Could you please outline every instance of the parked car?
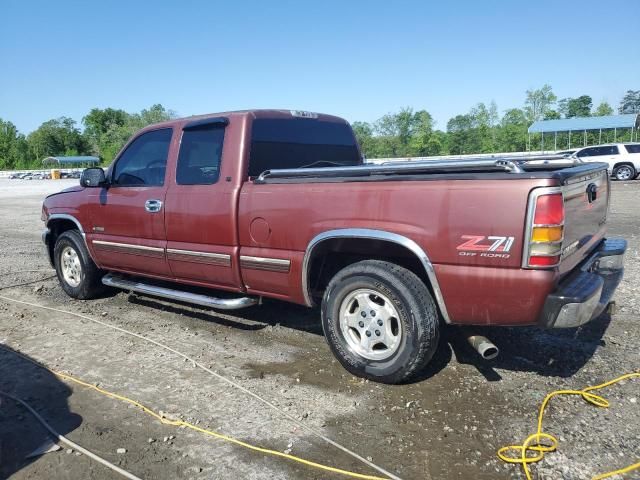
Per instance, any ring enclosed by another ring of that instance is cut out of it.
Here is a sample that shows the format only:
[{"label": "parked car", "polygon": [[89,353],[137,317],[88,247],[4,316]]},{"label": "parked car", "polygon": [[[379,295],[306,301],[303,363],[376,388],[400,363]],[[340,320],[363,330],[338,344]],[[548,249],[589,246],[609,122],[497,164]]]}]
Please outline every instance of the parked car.
[{"label": "parked car", "polygon": [[[86,168],[78,185],[46,198],[42,209],[45,248],[63,290],[72,298],[89,299],[98,295],[102,285],[220,309],[234,309],[257,305],[261,296],[320,308],[321,323],[330,348],[344,367],[352,373],[381,382],[399,383],[417,376],[434,355],[443,324],[496,326],[537,325],[550,328],[577,327],[598,316],[607,306],[622,276],[626,240],[605,237],[610,189],[605,163],[536,166],[534,170],[506,159],[492,158],[365,165],[349,123],[337,117],[300,111],[252,110],[193,117],[152,125],[135,134],[108,169]],[[491,358],[498,350],[489,342],[472,342],[483,356]],[[215,290],[234,292],[234,296],[215,294]]]},{"label": "parked car", "polygon": [[573,156],[584,162],[605,162],[609,165],[608,170],[615,180],[631,180],[637,177],[640,172],[640,143],[617,143],[583,148],[576,151]]}]

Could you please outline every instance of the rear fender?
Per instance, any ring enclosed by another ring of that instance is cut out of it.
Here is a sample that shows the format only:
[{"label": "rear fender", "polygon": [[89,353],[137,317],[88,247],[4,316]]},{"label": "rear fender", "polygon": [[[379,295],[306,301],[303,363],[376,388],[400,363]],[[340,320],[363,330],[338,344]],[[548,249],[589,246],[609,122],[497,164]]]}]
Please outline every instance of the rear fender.
[{"label": "rear fender", "polygon": [[449,317],[441,290],[432,263],[424,250],[414,241],[404,236],[391,232],[380,230],[357,228],[347,228],[326,231],[315,236],[308,245],[304,256],[302,268],[302,287],[305,303],[309,306],[313,306],[314,302],[311,294],[310,283],[310,270],[314,254],[314,250],[325,241],[332,239],[342,238],[357,239],[371,239],[394,243],[403,247],[413,254],[419,261],[423,268],[430,283],[437,303],[443,318],[446,323],[450,323]]}]

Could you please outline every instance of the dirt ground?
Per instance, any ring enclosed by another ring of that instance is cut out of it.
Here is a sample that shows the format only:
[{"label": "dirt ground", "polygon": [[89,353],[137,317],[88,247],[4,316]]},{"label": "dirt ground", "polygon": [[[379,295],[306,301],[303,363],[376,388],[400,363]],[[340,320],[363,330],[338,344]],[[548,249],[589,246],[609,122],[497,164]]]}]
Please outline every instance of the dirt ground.
[{"label": "dirt ground", "polygon": [[[80,313],[166,343],[265,398],[308,425],[403,479],[492,479],[525,478],[518,466],[504,464],[495,457],[498,447],[519,442],[535,430],[537,409],[547,392],[561,388],[582,388],[640,368],[640,182],[614,183],[609,225],[610,235],[624,236],[629,242],[625,278],[615,296],[619,309],[612,317],[604,315],[580,329],[546,331],[534,328],[482,330],[502,351],[496,362],[481,361],[464,343],[456,329],[448,328],[433,362],[420,381],[404,386],[387,386],[366,382],[347,374],[333,358],[322,336],[318,311],[273,301],[231,315],[115,292],[98,300],[83,302],[67,298],[52,275],[40,243],[40,206],[44,194],[76,182],[0,180],[0,288],[20,283],[30,284],[0,290],[0,295]],[[35,360],[140,401],[152,407],[249,442],[338,467],[373,475],[377,472],[307,432],[272,409],[173,354],[138,339],[73,316],[0,300],[0,344]],[[251,479],[346,478],[247,450],[183,429],[163,425],[134,408],[61,380],[12,353],[0,349],[0,389],[30,403],[55,428],[70,439],[143,478],[165,479],[246,478]],[[611,409],[598,409],[577,398],[555,398],[547,413],[546,430],[560,437],[559,449],[532,468],[540,479],[582,479],[640,461],[640,381],[628,381],[603,393],[611,402]],[[85,456],[65,448],[33,459],[26,456],[45,442],[48,436],[30,414],[3,397],[0,404],[0,479],[116,479],[116,474]],[[640,478],[639,470],[624,478]]]}]

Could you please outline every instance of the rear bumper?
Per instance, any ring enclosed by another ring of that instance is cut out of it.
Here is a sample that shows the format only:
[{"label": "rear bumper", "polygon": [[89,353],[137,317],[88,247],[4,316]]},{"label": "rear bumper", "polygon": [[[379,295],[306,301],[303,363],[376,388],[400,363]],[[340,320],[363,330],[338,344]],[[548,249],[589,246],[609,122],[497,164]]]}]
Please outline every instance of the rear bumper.
[{"label": "rear bumper", "polygon": [[627,248],[626,240],[619,238],[611,238],[603,241],[590,257],[579,266],[576,270],[560,283],[555,291],[548,295],[538,322],[540,326],[548,328],[567,328],[580,326],[599,316],[609,304],[614,293],[623,276],[624,268],[624,254]]}]

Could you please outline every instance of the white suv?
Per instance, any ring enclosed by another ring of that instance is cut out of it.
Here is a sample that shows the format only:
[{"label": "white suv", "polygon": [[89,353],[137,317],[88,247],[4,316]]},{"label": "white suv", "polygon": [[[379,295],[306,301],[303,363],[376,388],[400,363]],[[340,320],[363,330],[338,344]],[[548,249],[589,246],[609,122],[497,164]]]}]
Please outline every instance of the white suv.
[{"label": "white suv", "polygon": [[609,164],[608,172],[617,180],[630,180],[636,178],[640,172],[640,143],[617,143],[583,148],[576,151],[572,156],[577,158],[584,162],[604,162]]}]

